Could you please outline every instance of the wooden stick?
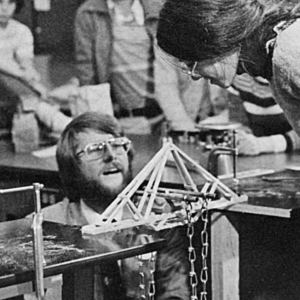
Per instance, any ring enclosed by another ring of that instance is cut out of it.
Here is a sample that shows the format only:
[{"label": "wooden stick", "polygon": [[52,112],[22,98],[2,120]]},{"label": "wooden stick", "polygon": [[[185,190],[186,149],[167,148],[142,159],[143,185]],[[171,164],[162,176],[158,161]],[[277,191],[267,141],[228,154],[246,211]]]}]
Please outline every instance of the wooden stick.
[{"label": "wooden stick", "polygon": [[138,206],[138,210],[141,211],[143,208],[145,204],[148,194],[148,192],[146,191],[150,190],[158,172],[160,164],[158,163],[154,168],[151,175],[149,180],[145,189],[142,197],[140,201]]},{"label": "wooden stick", "polygon": [[170,143],[168,142],[164,144],[164,145],[150,161],[135,177],[123,191],[125,193],[126,193],[131,190],[134,186],[138,186],[138,188],[143,181],[144,183],[144,181],[150,173],[159,162],[161,159],[169,149],[170,147]]},{"label": "wooden stick", "polygon": [[[198,191],[198,190],[192,178],[185,165],[181,159],[178,153],[175,149],[172,149],[172,153],[179,172],[185,184],[191,187],[193,191]],[[188,185],[187,183],[188,180]]]},{"label": "wooden stick", "polygon": [[[187,193],[166,193],[157,192],[155,196],[160,197],[168,199],[175,201],[181,202],[186,199],[187,201],[192,202],[197,202],[199,197],[201,197],[201,193],[199,192],[197,196],[193,195],[190,195]],[[142,195],[143,193],[142,191],[138,191],[137,194],[138,195]],[[151,194],[154,192],[151,190],[146,192],[149,194]]]},{"label": "wooden stick", "polygon": [[200,172],[200,176],[202,174],[203,176],[209,180],[217,182],[219,187],[218,187],[223,193],[231,195],[233,197],[238,197],[236,193],[235,193],[222,182],[217,178],[215,177],[204,168],[200,166],[197,162],[192,159],[187,155],[180,149],[174,145],[174,147],[176,147],[178,152],[189,162],[195,167],[196,171]]},{"label": "wooden stick", "polygon": [[[155,215],[151,213],[155,199],[158,194],[172,199],[172,196],[183,202],[185,196],[194,196],[199,198],[198,201],[192,201],[192,209],[200,215],[203,204],[203,198],[208,196],[208,209],[223,207],[229,205],[229,201],[222,198],[220,200],[210,201],[216,190],[220,190],[224,196],[233,198],[237,201],[243,201],[235,193],[219,180],[202,167],[171,142],[165,142],[162,148],[122,192],[113,202],[102,215],[109,215],[108,221],[111,222],[114,216],[127,205],[135,221],[131,222],[120,221],[103,227],[111,227],[104,230],[112,230],[115,228],[125,228],[134,226],[138,226],[142,224],[147,224],[158,230],[185,224],[186,222],[178,212],[170,214]],[[171,152],[175,162],[186,188],[191,188],[191,191],[173,189],[165,189],[159,187],[165,166]],[[185,162],[191,164],[195,170],[207,180],[200,193],[191,176],[186,167]],[[135,194],[142,194],[142,198],[137,208],[131,200],[131,197]],[[137,190],[150,174],[150,178],[147,185],[142,192]],[[177,192],[177,195],[167,195],[170,191]],[[147,205],[144,217],[142,213],[145,205]],[[166,194],[159,193],[164,190]],[[150,193],[150,198],[147,202],[147,200]]]},{"label": "wooden stick", "polygon": [[150,213],[151,213],[156,196],[159,185],[160,184],[163,173],[168,157],[169,153],[167,152],[162,159],[160,165],[158,165],[158,170],[156,176],[156,178],[153,189],[154,193],[151,194],[147,208],[145,213],[145,217],[149,217]]},{"label": "wooden stick", "polygon": [[126,204],[127,205],[133,217],[133,218],[137,217],[140,219],[144,218],[143,217],[137,209],[135,205],[133,203],[130,198],[126,197],[123,198],[121,202],[118,206],[116,210],[112,212],[110,216],[107,221],[108,223],[112,222],[117,213],[121,210],[123,210],[123,208]]},{"label": "wooden stick", "polygon": [[126,197],[126,195],[121,195],[121,194],[117,196],[117,197],[107,208],[101,215],[101,220],[106,219],[111,215],[113,211],[115,211],[119,205],[122,205],[122,203]]},{"label": "wooden stick", "polygon": [[[172,193],[177,194],[175,193],[182,195],[182,194],[191,196],[200,197],[202,195],[200,191],[196,191],[184,190],[168,188],[159,187],[161,188],[158,188],[158,192],[163,192],[167,194]],[[150,193],[153,191],[149,190],[148,189],[148,193]],[[139,192],[138,190],[137,192]]]},{"label": "wooden stick", "polygon": [[155,223],[160,221],[162,220],[175,219],[173,218],[177,216],[173,213],[169,213],[167,214],[155,215],[151,215],[147,218],[144,218],[137,221],[132,221],[131,219],[121,220],[121,221],[109,224],[100,225],[100,226],[95,225],[95,228],[84,231],[84,233],[89,234],[95,235],[100,233],[112,231],[118,229],[124,229],[132,227],[144,225],[146,224],[152,226],[153,228],[155,227]]},{"label": "wooden stick", "polygon": [[224,198],[219,199],[221,200],[213,201],[209,202],[207,208],[209,210],[213,209],[224,208],[224,207],[234,205],[234,204],[247,201],[248,197],[245,195],[239,197],[235,199],[234,198],[234,203],[231,202]]},{"label": "wooden stick", "polygon": [[[124,202],[124,198],[130,198],[145,180],[149,174],[155,167],[159,162],[165,153],[170,148],[171,142],[170,144],[169,142],[164,144],[164,145],[161,149],[140,172],[119,195],[107,208],[103,214],[106,216],[111,214],[116,208],[120,203],[120,198],[122,202],[123,200]],[[137,211],[139,215],[141,214]]]},{"label": "wooden stick", "polygon": [[207,194],[207,191],[210,186],[210,182],[206,182],[203,187],[202,186],[201,192],[203,195]]},{"label": "wooden stick", "polygon": [[[121,201],[118,201],[118,205],[115,205],[115,207],[116,209],[111,212],[110,215],[104,214],[103,212],[104,217],[102,219],[106,218],[107,220],[106,219],[105,223],[112,223],[113,220],[118,213],[122,210],[123,210],[123,207],[129,203],[127,202],[131,200],[126,197],[119,197]],[[132,214],[133,217],[134,215],[131,210],[130,211]]]}]

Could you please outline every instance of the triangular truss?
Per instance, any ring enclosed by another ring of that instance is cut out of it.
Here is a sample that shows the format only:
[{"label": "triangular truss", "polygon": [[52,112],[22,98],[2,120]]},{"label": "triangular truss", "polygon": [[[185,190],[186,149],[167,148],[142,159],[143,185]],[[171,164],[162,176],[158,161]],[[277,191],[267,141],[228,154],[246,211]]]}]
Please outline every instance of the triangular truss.
[{"label": "triangular truss", "polygon": [[[186,209],[188,204],[192,208],[193,216],[193,222],[197,220],[201,214],[204,203],[207,209],[219,208],[247,200],[247,195],[240,196],[215,177],[191,158],[173,143],[171,139],[166,139],[162,147],[151,160],[129,184],[117,197],[104,212],[101,216],[103,222],[98,225],[88,225],[83,227],[83,232],[89,234],[97,234],[110,231],[114,231],[135,226],[146,225],[157,231],[175,226],[187,224],[187,216]],[[183,184],[183,189],[174,189],[162,188],[160,185],[167,161],[169,157],[173,157],[174,162]],[[176,208],[175,212],[153,213],[153,207],[157,197],[164,198]],[[206,182],[199,191],[188,169],[191,169],[203,177]],[[132,218],[116,221],[118,215],[122,215],[123,209],[127,209],[130,213]],[[145,181],[147,183],[141,191],[141,187]]]}]

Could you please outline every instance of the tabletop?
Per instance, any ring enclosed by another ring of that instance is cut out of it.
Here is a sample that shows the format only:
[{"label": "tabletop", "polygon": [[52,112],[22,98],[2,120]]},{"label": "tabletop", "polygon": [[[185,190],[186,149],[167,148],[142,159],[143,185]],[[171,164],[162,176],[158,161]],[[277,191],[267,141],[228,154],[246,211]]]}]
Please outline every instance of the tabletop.
[{"label": "tabletop", "polygon": [[[248,201],[229,205],[225,208],[212,211],[214,218],[212,223],[211,236],[212,261],[213,269],[212,275],[213,289],[218,292],[213,299],[228,299],[226,295],[230,295],[231,299],[239,299],[241,283],[245,285],[245,280],[239,280],[239,272],[246,278],[256,278],[259,272],[252,276],[246,276],[242,274],[251,270],[256,262],[244,263],[246,258],[252,257],[250,253],[265,253],[266,250],[254,252],[248,243],[253,243],[253,239],[249,239],[251,233],[261,245],[261,241],[257,236],[258,231],[263,240],[269,237],[265,243],[273,245],[275,250],[272,254],[277,253],[277,239],[272,238],[278,235],[278,227],[284,233],[279,237],[286,237],[291,231],[299,217],[300,199],[299,189],[300,185],[300,158],[298,152],[290,153],[267,154],[250,157],[238,157],[237,164],[238,173],[251,170],[273,170],[268,174],[240,178],[238,186],[234,186],[232,179],[224,179],[224,183],[233,188],[237,188],[237,193],[247,193]],[[85,249],[80,242],[81,238],[77,228],[64,228],[63,232],[68,234],[70,232],[79,237],[78,244],[74,244],[72,238],[60,240],[59,236],[51,233],[44,232],[46,239],[48,250],[53,251],[60,251],[64,245],[62,257],[72,254],[71,260],[50,262],[45,268],[45,276],[57,275],[57,272],[88,261],[106,259],[110,256],[116,258],[126,255],[136,254],[143,246],[132,248],[130,254],[125,248],[118,252],[107,252],[103,246],[104,253],[90,252],[89,248]],[[23,170],[58,174],[54,157],[46,158],[40,158],[34,157],[30,154],[16,154],[8,149],[0,148],[0,171],[7,168],[19,172]],[[133,167],[134,176],[147,164],[162,145],[159,136],[131,136],[135,152]],[[177,143],[178,147],[201,165],[206,167],[208,154],[196,143]],[[15,283],[26,278],[7,272],[0,277],[0,287]],[[25,245],[25,251],[28,247],[27,233],[22,235],[25,240],[13,241]],[[34,275],[27,266],[20,274],[25,274],[28,281],[28,273],[33,280]],[[2,238],[5,226],[2,230],[0,222],[0,242],[6,242]],[[58,249],[50,247],[55,239],[58,243]],[[283,243],[280,245],[288,247],[287,254],[290,254],[290,244]],[[0,250],[0,257],[4,257],[1,252],[6,250],[2,243]],[[269,233],[269,228],[273,228],[277,235]],[[238,226],[231,220],[239,219]],[[298,231],[291,240],[296,241]],[[240,270],[240,260],[245,267]],[[248,284],[252,288],[258,285]],[[264,256],[261,261],[268,261]],[[220,292],[224,297],[219,297]],[[19,223],[13,223],[19,227]],[[272,274],[273,270],[266,275]],[[278,265],[276,260],[274,266]],[[163,244],[157,244],[158,247]]]},{"label": "tabletop", "polygon": [[[151,233],[151,239],[144,239],[145,233],[141,227],[135,227],[128,229],[124,229],[117,232],[109,232],[95,235],[95,236],[82,233],[81,228],[76,226],[63,225],[49,222],[43,222],[43,241],[45,265],[44,270],[45,277],[59,274],[72,268],[98,263],[109,260],[117,260],[155,251],[161,249],[164,245],[165,241],[159,238],[155,232]],[[33,239],[31,227],[32,219],[21,219],[14,221],[0,223],[0,287],[8,286],[14,284],[34,280]]]},{"label": "tabletop", "polygon": [[237,187],[231,182],[227,181],[227,185],[232,187],[239,194],[245,194],[249,197],[246,202],[237,203],[231,206],[224,208],[228,211],[231,211],[261,215],[273,216],[286,218],[299,217],[300,209],[300,170],[292,170],[288,168],[269,174],[240,179]]}]

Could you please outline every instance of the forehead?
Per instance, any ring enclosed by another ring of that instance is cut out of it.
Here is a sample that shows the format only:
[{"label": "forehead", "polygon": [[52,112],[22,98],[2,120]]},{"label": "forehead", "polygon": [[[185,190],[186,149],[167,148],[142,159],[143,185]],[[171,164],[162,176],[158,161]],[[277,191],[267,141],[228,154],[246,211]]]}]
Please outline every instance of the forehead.
[{"label": "forehead", "polygon": [[102,133],[90,130],[88,130],[84,132],[80,132],[77,136],[77,149],[83,149],[86,145],[91,143],[103,141],[107,141],[115,136],[111,135],[113,134]]}]

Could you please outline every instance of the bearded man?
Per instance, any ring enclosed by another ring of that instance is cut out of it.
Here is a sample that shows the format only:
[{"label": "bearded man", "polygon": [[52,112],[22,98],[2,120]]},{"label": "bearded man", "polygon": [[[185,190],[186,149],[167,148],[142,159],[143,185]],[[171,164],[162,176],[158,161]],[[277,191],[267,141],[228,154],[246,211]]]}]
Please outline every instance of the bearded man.
[{"label": "bearded man", "polygon": [[[44,220],[64,224],[82,226],[90,224],[102,224],[101,215],[132,178],[132,169],[133,151],[130,140],[124,136],[122,129],[117,120],[113,116],[92,112],[87,112],[73,119],[66,127],[62,134],[58,143],[56,157],[61,178],[64,187],[66,198],[56,204],[43,209]],[[164,231],[160,233],[161,237],[167,240],[168,246],[157,253],[156,268],[156,300],[162,300],[170,299],[186,300],[190,299],[190,294],[188,248],[188,243],[185,226]],[[106,299],[140,299],[139,278],[139,266],[136,258],[128,258],[118,264],[110,263],[96,267],[96,285],[95,300]],[[126,218],[127,214],[125,208],[115,217],[116,221]]]}]

